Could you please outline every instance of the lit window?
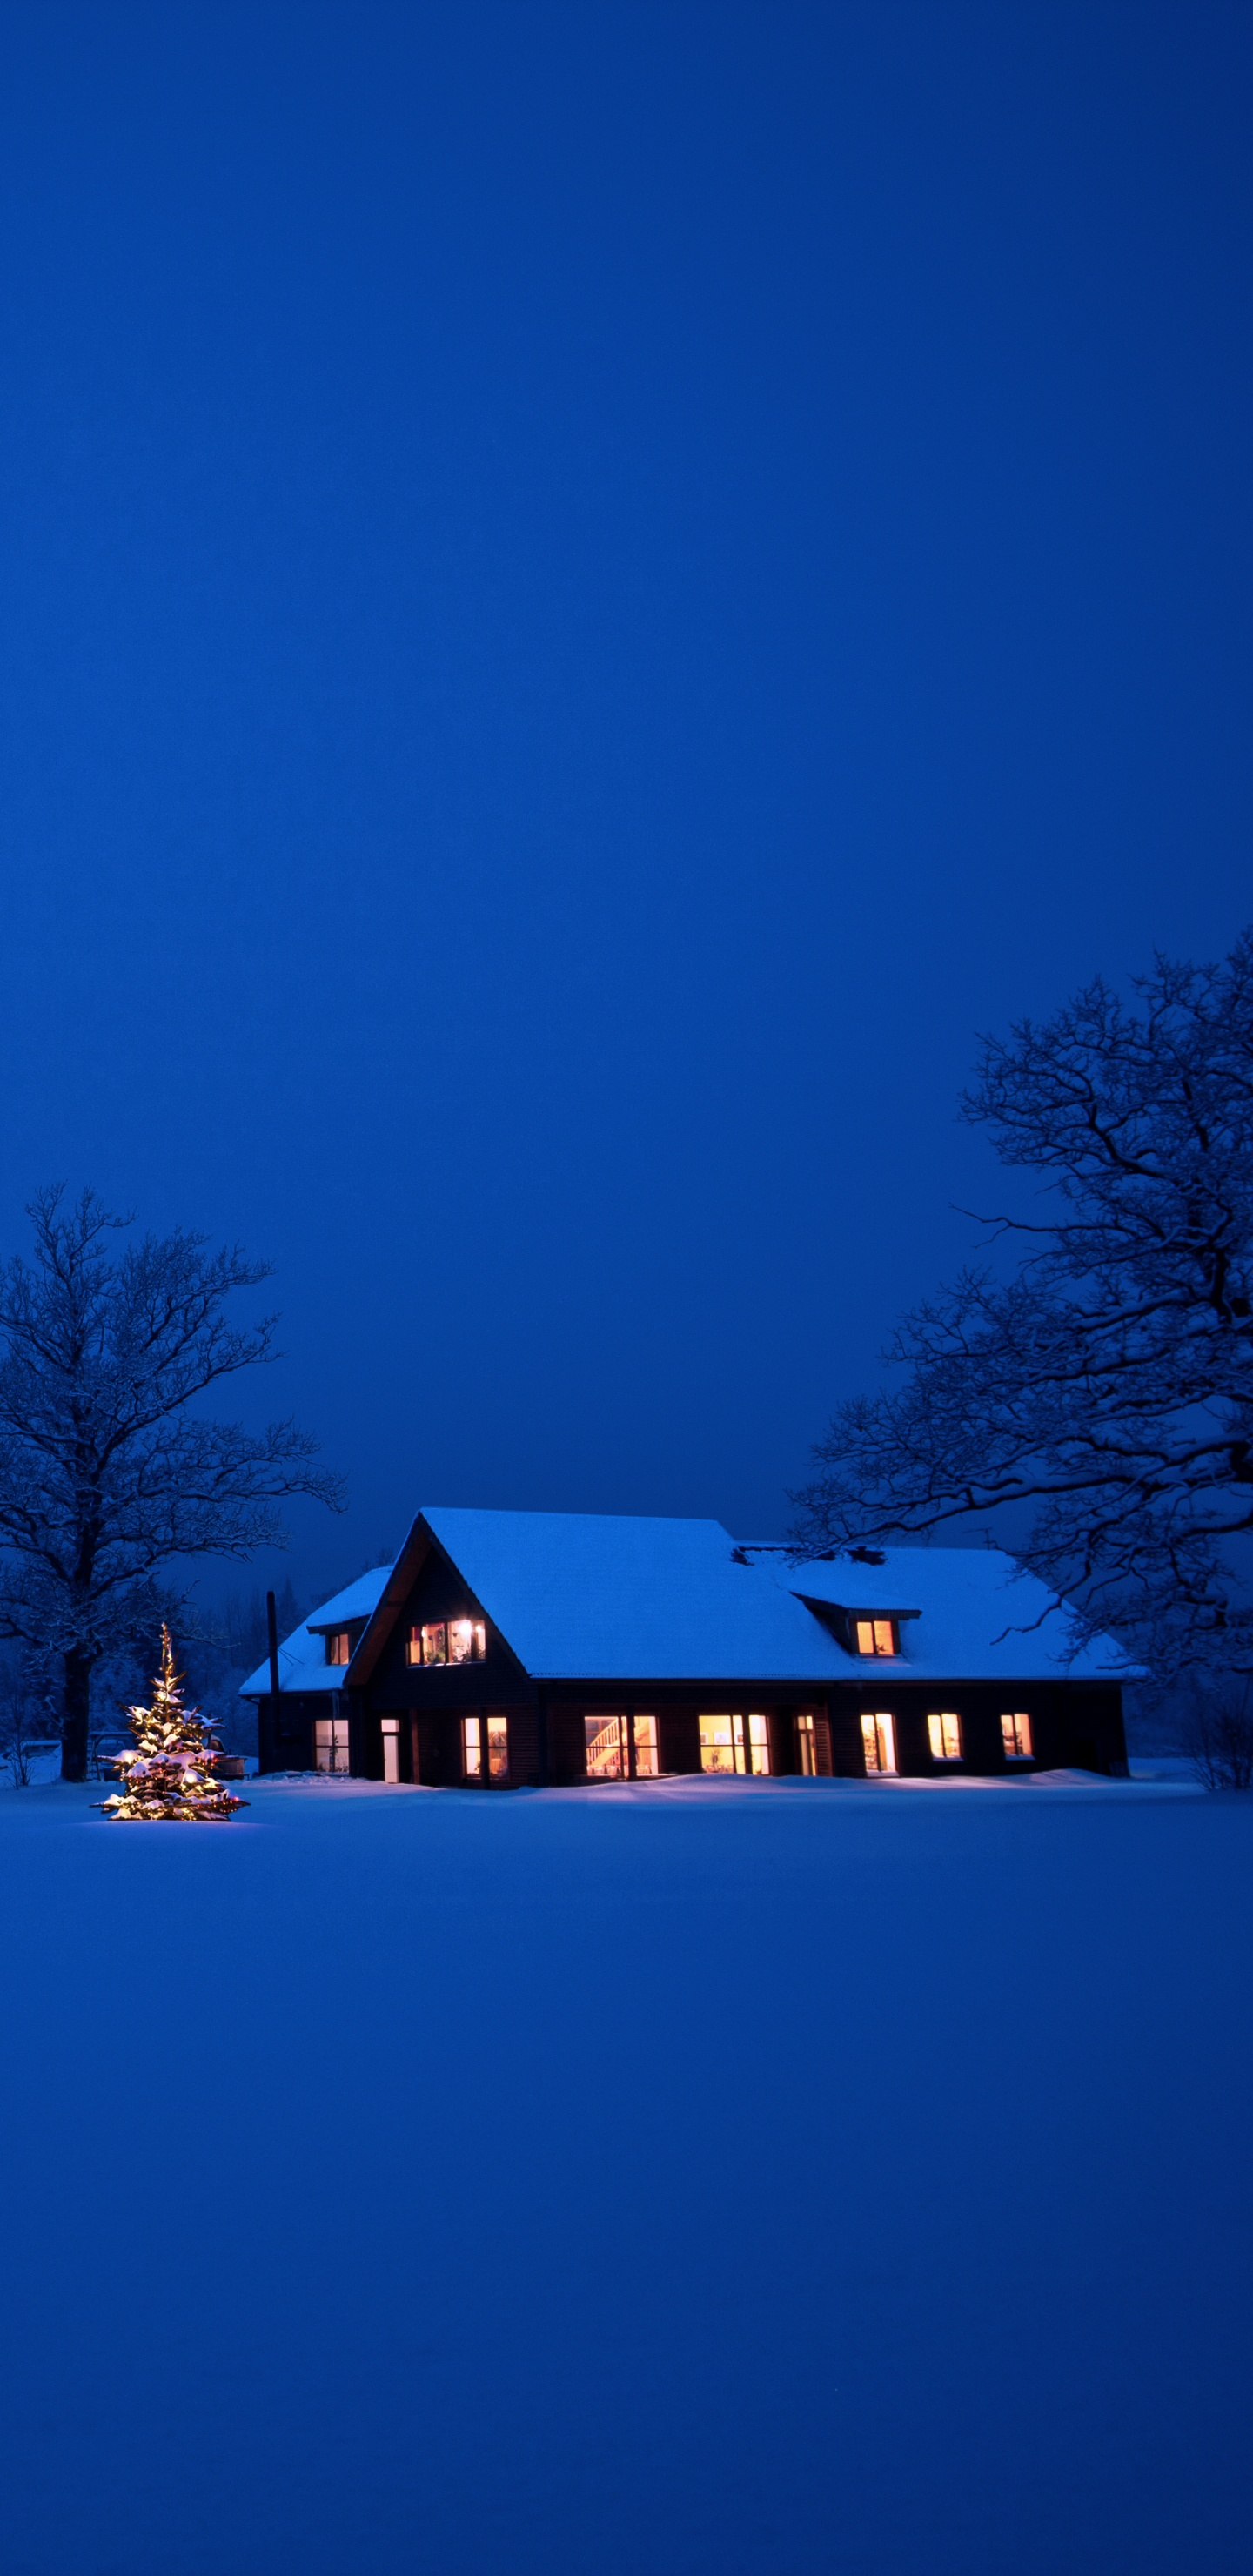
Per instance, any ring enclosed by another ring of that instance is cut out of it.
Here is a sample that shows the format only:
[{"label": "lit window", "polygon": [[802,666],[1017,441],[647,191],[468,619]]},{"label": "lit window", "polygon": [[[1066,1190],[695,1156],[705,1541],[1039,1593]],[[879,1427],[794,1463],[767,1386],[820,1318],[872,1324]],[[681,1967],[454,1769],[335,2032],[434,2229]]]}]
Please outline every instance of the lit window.
[{"label": "lit window", "polygon": [[411,1665],[459,1664],[484,1660],[486,1652],[485,1621],[465,1618],[410,1627],[406,1658]]},{"label": "lit window", "polygon": [[862,1714],[861,1721],[866,1775],[895,1774],[897,1767],[896,1760],[893,1715],[886,1713]]},{"label": "lit window", "polygon": [[346,1666],[350,1659],[350,1631],[346,1629],[340,1631],[328,1633],[326,1640],[326,1661],[330,1666]]},{"label": "lit window", "polygon": [[800,1773],[806,1777],[816,1776],[817,1769],[815,1725],[812,1713],[797,1714],[795,1722]]},{"label": "lit window", "polygon": [[398,1716],[381,1718],[382,1743],[384,1768],[383,1775],[385,1783],[398,1783],[400,1778],[399,1745],[401,1722]]},{"label": "lit window", "polygon": [[347,1773],[349,1769],[348,1721],[341,1712],[328,1717],[317,1717],[314,1723],[315,1768],[322,1773]]},{"label": "lit window", "polygon": [[659,1776],[659,1750],[656,1716],[643,1714],[585,1715],[585,1767],[589,1779],[649,1778]]},{"label": "lit window", "polygon": [[484,1751],[486,1751],[486,1775],[489,1780],[502,1780],[508,1775],[508,1722],[505,1714],[489,1714],[484,1720],[477,1716],[462,1719],[462,1753],[464,1778],[482,1783],[484,1776]]},{"label": "lit window", "polygon": [[897,1651],[895,1624],[891,1619],[873,1618],[858,1618],[855,1622],[856,1651],[863,1656],[893,1656]]},{"label": "lit window", "polygon": [[748,1773],[767,1775],[772,1771],[768,1721],[765,1713],[700,1715],[699,1721],[702,1770],[707,1773]]},{"label": "lit window", "polygon": [[1033,1752],[1031,1721],[1026,1713],[1002,1714],[1001,1720],[1005,1757],[1010,1760],[1032,1758]]},{"label": "lit window", "polygon": [[959,1715],[952,1713],[929,1714],[927,1721],[931,1754],[936,1761],[958,1761],[962,1756],[961,1722]]}]

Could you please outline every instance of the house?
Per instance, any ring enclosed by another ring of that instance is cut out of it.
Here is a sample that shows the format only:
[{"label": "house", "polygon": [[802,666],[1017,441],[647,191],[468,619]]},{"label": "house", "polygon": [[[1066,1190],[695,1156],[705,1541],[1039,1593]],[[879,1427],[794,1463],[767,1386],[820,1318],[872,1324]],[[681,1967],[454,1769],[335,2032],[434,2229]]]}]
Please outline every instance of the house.
[{"label": "house", "polygon": [[705,1772],[810,1775],[994,1775],[1068,1766],[1115,1774],[1127,1770],[1120,1687],[1132,1672],[1112,1639],[1068,1653],[1068,1621],[1043,1587],[998,1550],[852,1549],[797,1564],[782,1544],[734,1540],[715,1520],[573,1515],[427,1507],[418,1513],[399,1556],[330,1599],[279,1648],[278,1695],[264,1664],[241,1687],[258,1704],[260,1769],[344,1771],[374,1779],[490,1789]]}]

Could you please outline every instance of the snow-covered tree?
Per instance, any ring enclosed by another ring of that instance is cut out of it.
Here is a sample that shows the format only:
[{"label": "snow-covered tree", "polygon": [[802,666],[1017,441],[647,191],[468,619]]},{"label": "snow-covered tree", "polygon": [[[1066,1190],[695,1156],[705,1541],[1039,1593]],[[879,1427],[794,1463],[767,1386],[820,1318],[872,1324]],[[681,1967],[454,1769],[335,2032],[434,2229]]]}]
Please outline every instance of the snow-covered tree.
[{"label": "snow-covered tree", "polygon": [[1007,1041],[988,1039],[963,1115],[989,1130],[1001,1161],[1042,1175],[1040,1213],[985,1220],[999,1240],[1022,1246],[1015,1276],[975,1269],[905,1319],[887,1356],[905,1372],[899,1389],[842,1404],[816,1453],[820,1473],[797,1496],[796,1541],[805,1549],[927,1531],[1005,1506],[1031,1507],[1030,1535],[1016,1548],[1025,1565],[1080,1605],[1080,1626],[1121,1628],[1163,1680],[1186,1668],[1247,1669],[1253,1657],[1253,1619],[1231,1563],[1231,1545],[1253,1532],[1253,930],[1219,968],[1158,960],[1128,1006],[1099,979],[1045,1025],[1018,1024]]},{"label": "snow-covered tree", "polygon": [[161,1668],[153,1682],[150,1704],[127,1710],[135,1745],[113,1757],[123,1786],[102,1804],[104,1813],[122,1820],[225,1820],[244,1803],[214,1777],[215,1758],[207,1725],[197,1709],[186,1706],[168,1627],[162,1627]]},{"label": "snow-covered tree", "polygon": [[341,1479],[314,1465],[317,1441],[285,1421],[259,1432],[187,1411],[194,1401],[246,1367],[275,1358],[273,1316],[242,1328],[228,1324],[222,1310],[231,1292],[256,1286],[269,1271],[236,1248],[207,1255],[203,1237],[182,1232],[135,1242],[111,1260],[109,1238],[131,1220],[114,1217],[89,1190],[70,1208],[56,1187],[41,1193],[29,1210],[36,1238],[32,1263],[16,1258],[0,1269],[0,1637],[21,1640],[44,1665],[58,1666],[63,1777],[85,1778],[92,1675],[104,1656],[148,1633],[170,1597],[159,1579],[174,1562],[207,1554],[246,1561],[258,1546],[283,1542],[277,1501],[302,1492],[340,1508]]}]

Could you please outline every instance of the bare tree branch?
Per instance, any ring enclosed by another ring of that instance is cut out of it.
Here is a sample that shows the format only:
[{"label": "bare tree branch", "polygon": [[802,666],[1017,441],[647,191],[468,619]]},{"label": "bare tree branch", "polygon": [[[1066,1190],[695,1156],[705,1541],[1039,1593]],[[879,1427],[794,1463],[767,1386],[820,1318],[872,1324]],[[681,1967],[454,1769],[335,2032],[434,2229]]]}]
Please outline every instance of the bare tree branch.
[{"label": "bare tree branch", "polygon": [[1164,1675],[1201,1656],[1229,1666],[1253,1655],[1253,1620],[1232,1579],[1223,1543],[1253,1531],[1253,932],[1244,933],[1224,966],[1199,969],[1159,957],[1128,1006],[1099,979],[1051,1021],[985,1040],[963,1117],[988,1129],[1004,1164],[1040,1172],[1054,1205],[1046,1224],[999,1214],[984,1221],[995,1240],[1022,1238],[1023,1260],[1009,1282],[977,1269],[903,1319],[886,1356],[904,1378],[897,1390],[844,1403],[814,1451],[819,1473],[796,1495],[798,1548],[924,1532],[1011,1504],[1035,1507],[1023,1562],[1078,1605],[1078,1633],[1116,1623]]},{"label": "bare tree branch", "polygon": [[270,1273],[237,1247],[207,1254],[203,1236],[177,1231],[165,1238],[144,1237],[112,1258],[111,1237],[133,1221],[112,1215],[90,1190],[68,1207],[62,1185],[42,1191],[32,1205],[33,1259],[13,1258],[0,1273],[0,1636],[21,1640],[42,1657],[59,1656],[66,1674],[63,1731],[68,1776],[82,1776],[92,1668],[118,1642],[150,1626],[157,1574],[179,1560],[207,1554],[240,1560],[284,1540],[280,1503],[298,1493],[342,1509],[342,1480],[317,1464],[317,1441],[286,1420],[257,1434],[186,1410],[227,1378],[274,1359],[275,1316],[239,1327],[222,1310],[233,1291],[257,1287]]}]

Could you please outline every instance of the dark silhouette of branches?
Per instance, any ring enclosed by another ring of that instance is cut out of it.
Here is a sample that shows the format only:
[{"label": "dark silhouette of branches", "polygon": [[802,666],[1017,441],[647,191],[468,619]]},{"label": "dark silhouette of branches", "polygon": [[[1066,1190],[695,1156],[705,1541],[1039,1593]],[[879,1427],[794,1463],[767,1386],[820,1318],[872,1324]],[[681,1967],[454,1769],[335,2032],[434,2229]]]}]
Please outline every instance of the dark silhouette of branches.
[{"label": "dark silhouette of branches", "polygon": [[256,1432],[187,1411],[192,1402],[245,1369],[274,1359],[275,1317],[239,1327],[223,1311],[233,1291],[255,1287],[270,1274],[238,1248],[208,1254],[203,1237],[181,1231],[113,1247],[132,1220],[112,1215],[89,1189],[71,1206],[56,1186],[32,1202],[33,1257],[12,1259],[0,1273],[0,1631],[61,1668],[64,1776],[85,1777],[91,1673],[103,1654],[150,1628],[163,1568],[204,1553],[243,1561],[259,1546],[283,1543],[282,1499],[302,1493],[342,1508],[341,1480],[315,1463],[318,1443],[288,1420]]},{"label": "dark silhouette of branches", "polygon": [[904,1373],[898,1389],[843,1404],[815,1452],[819,1473],[799,1494],[795,1540],[806,1547],[936,1530],[971,1513],[1028,1503],[1034,1514],[1022,1561],[1078,1605],[1077,1637],[1101,1624],[1122,1628],[1164,1677],[1199,1657],[1222,1667],[1248,1658],[1250,1618],[1227,1564],[1227,1542],[1253,1530],[1253,932],[1245,932],[1223,966],[1198,968],[1159,957],[1128,1005],[1099,979],[1047,1024],[1018,1023],[1007,1040],[986,1039],[963,1116],[988,1129],[1002,1163],[1042,1174],[1046,1213],[1036,1223],[1005,1214],[982,1220],[995,1240],[1021,1248],[1012,1279],[978,1267],[903,1320],[886,1357]]}]

